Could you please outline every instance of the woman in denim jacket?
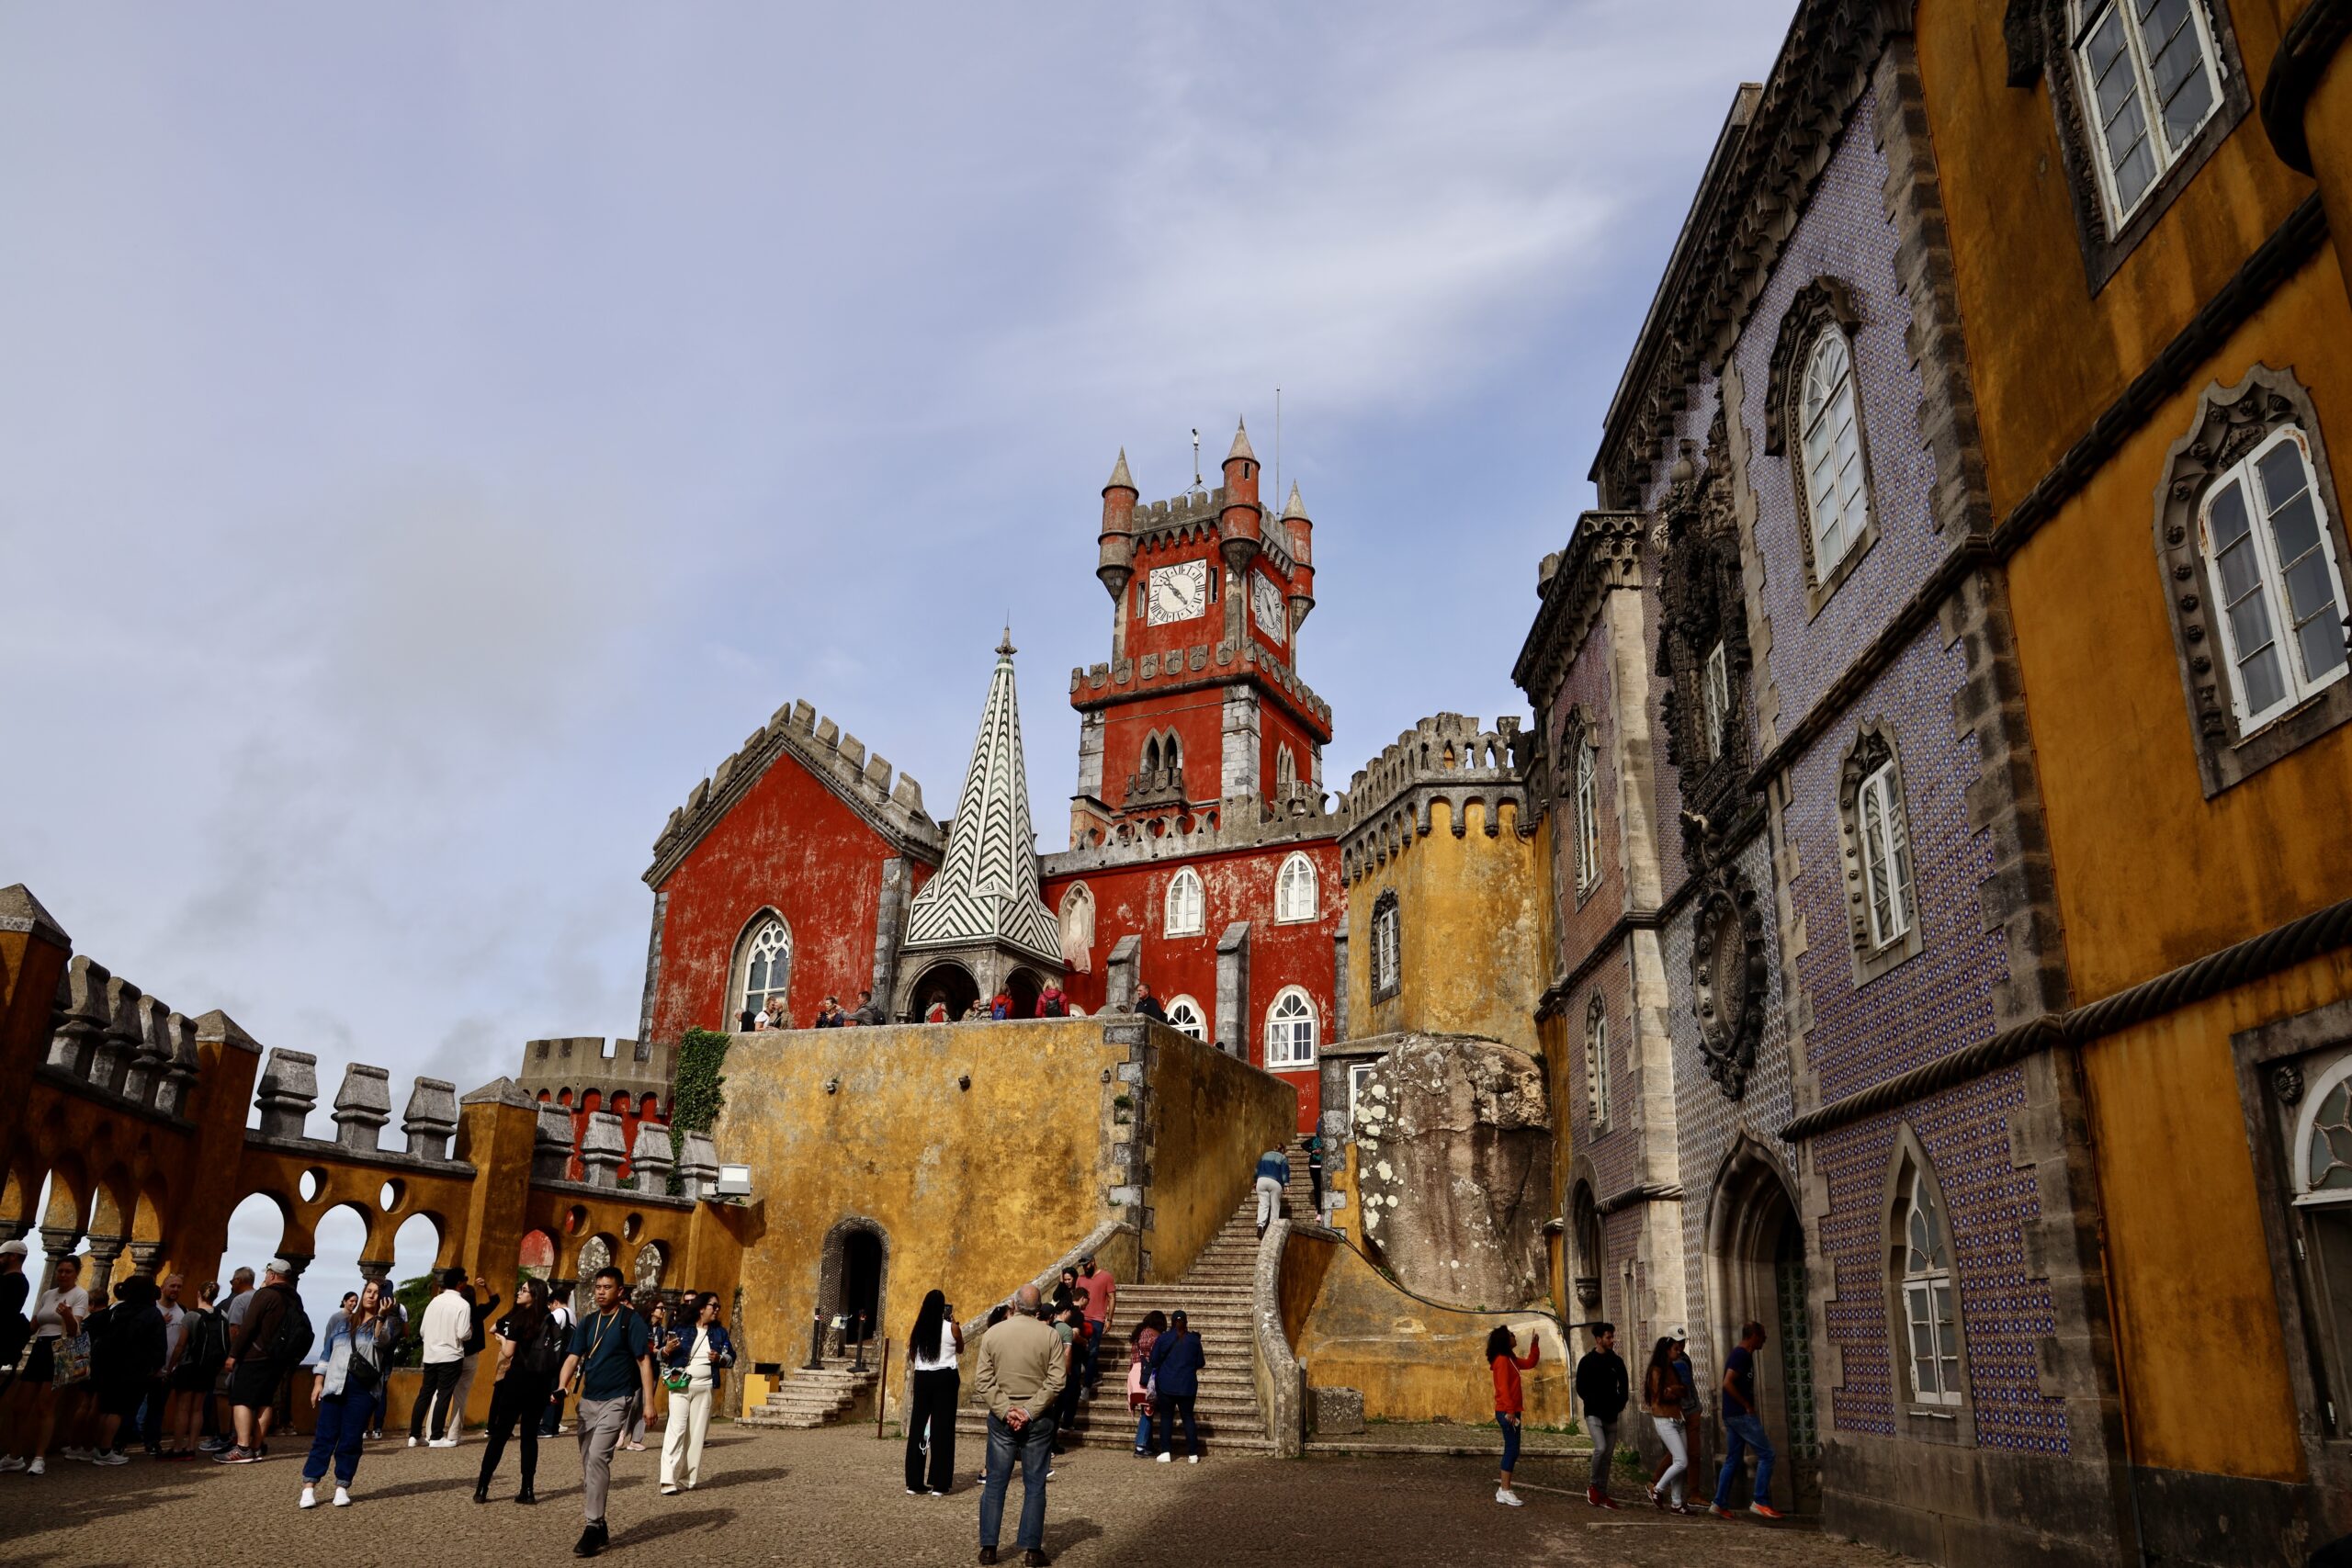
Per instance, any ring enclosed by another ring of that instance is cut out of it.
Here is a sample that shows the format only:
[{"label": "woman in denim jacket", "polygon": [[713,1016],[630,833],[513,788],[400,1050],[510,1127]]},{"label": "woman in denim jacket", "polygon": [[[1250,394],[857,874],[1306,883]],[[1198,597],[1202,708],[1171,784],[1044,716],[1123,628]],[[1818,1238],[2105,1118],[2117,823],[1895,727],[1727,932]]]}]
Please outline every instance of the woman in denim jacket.
[{"label": "woman in denim jacket", "polygon": [[331,1458],[337,1481],[333,1504],[339,1507],[350,1505],[349,1487],[355,1476],[363,1440],[370,1424],[391,1340],[387,1332],[382,1354],[377,1346],[388,1303],[379,1280],[366,1280],[355,1309],[333,1315],[327,1325],[311,1396],[315,1414],[314,1437],[304,1468],[300,1507],[316,1507],[315,1484],[325,1476]]},{"label": "woman in denim jacket", "polygon": [[716,1293],[705,1292],[689,1299],[681,1315],[691,1314],[688,1325],[669,1334],[660,1344],[670,1388],[661,1467],[661,1495],[671,1495],[678,1492],[678,1472],[683,1462],[685,1489],[692,1490],[699,1481],[699,1464],[714,1393],[725,1368],[731,1365],[735,1352],[729,1335],[718,1320],[718,1301]]}]

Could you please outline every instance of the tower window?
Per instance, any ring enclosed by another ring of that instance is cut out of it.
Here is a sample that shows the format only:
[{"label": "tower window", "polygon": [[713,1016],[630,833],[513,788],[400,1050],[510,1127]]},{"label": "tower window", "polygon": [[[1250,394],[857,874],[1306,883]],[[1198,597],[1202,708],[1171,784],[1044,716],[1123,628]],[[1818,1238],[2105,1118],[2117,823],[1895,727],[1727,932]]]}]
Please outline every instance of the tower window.
[{"label": "tower window", "polygon": [[737,973],[741,977],[734,997],[733,1016],[727,1021],[729,1027],[750,1027],[748,1020],[765,1010],[769,997],[784,998],[788,992],[791,944],[788,930],[779,917],[771,915],[754,921],[740,945]]},{"label": "tower window", "polygon": [[1597,1130],[1607,1127],[1610,1118],[1610,1080],[1608,1056],[1608,1035],[1605,1006],[1600,995],[1595,994],[1589,1004],[1586,1043],[1586,1072],[1589,1114],[1591,1126]]},{"label": "tower window", "polygon": [[1199,874],[1189,866],[1179,870],[1170,883],[1165,898],[1163,932],[1164,936],[1200,935],[1204,931],[1204,891]]},{"label": "tower window", "polygon": [[1579,727],[1571,729],[1567,740],[1573,776],[1572,785],[1576,865],[1576,884],[1579,894],[1592,889],[1601,877],[1596,749]]},{"label": "tower window", "polygon": [[1858,986],[1922,950],[1913,869],[1908,845],[1907,811],[1900,763],[1889,728],[1876,723],[1863,726],[1845,758],[1840,773],[1840,833]]},{"label": "tower window", "polygon": [[1722,756],[1724,750],[1724,728],[1731,714],[1731,699],[1725,645],[1719,639],[1709,651],[1703,665],[1701,697],[1702,737],[1705,759],[1711,761]]},{"label": "tower window", "polygon": [[1278,922],[1306,921],[1315,919],[1317,912],[1317,876],[1312,861],[1303,852],[1294,852],[1283,863],[1278,874],[1276,892],[1276,919]]},{"label": "tower window", "polygon": [[1844,330],[1833,325],[1820,332],[1807,358],[1797,416],[1801,489],[1806,503],[1813,569],[1816,582],[1827,585],[1848,552],[1861,537],[1870,520],[1863,451],[1849,346]]},{"label": "tower window", "polygon": [[1399,921],[1397,898],[1394,889],[1383,892],[1375,902],[1371,927],[1372,966],[1371,973],[1373,1000],[1380,1001],[1395,996],[1400,987]]}]

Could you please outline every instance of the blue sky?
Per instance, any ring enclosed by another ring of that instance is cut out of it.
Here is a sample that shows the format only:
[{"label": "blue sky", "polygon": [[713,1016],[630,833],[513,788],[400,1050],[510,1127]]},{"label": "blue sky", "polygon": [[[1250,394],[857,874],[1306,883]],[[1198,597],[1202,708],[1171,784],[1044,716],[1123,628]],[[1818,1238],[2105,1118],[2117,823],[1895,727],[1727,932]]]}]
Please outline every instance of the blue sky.
[{"label": "blue sky", "polygon": [[1534,568],[1583,507],[1601,415],[1736,84],[1767,70],[1790,15],[1787,0],[1693,0],[1664,31],[1653,4],[796,7],[717,4],[0,7],[0,562],[6,562],[0,882],[25,881],[91,955],[190,1015],[221,1006],[263,1042],[321,1056],[319,1132],[346,1061],[452,1077],[463,1090],[512,1069],[527,1037],[634,1032],[651,900],[639,877],[667,812],[782,701],[805,697],[922,781],[934,813],[950,810],[1003,617],[1012,617],[1042,847],[1057,848],[1076,765],[1068,669],[1106,656],[1110,607],[1092,574],[1099,488],[1123,444],[1147,501],[1186,486],[1193,425],[1213,462],[1243,414],[1269,463],[1281,385],[1283,485],[1298,479],[1316,521],[1319,606],[1301,635],[1300,671],[1337,710],[1329,788],[1426,713],[1515,711],[1508,669],[1535,606]]}]

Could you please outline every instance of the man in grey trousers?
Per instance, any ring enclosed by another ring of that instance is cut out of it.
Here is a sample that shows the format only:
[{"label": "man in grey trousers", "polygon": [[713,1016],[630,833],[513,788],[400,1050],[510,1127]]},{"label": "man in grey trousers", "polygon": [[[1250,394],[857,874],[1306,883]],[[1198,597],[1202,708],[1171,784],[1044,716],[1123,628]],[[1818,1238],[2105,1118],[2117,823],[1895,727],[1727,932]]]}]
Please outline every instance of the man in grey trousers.
[{"label": "man in grey trousers", "polygon": [[605,1516],[613,1454],[627,1427],[629,1395],[639,1392],[645,1408],[651,1408],[654,1389],[648,1323],[625,1303],[624,1278],[618,1269],[606,1266],[594,1279],[594,1310],[576,1320],[558,1384],[563,1392],[580,1391],[577,1423],[582,1455],[584,1528],[573,1555],[585,1558],[599,1554],[610,1539]]}]

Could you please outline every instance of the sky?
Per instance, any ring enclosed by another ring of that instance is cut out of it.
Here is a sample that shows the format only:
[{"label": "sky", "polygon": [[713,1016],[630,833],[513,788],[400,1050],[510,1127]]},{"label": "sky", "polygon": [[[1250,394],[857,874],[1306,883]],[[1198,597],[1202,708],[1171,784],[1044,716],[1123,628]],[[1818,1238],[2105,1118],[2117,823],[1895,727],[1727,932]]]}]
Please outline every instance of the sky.
[{"label": "sky", "polygon": [[951,811],[1003,623],[1012,622],[1040,848],[1059,849],[1077,755],[1068,671],[1108,657],[1111,605],[1093,576],[1100,489],[1123,445],[1147,502],[1187,488],[1196,426],[1210,481],[1238,418],[1315,518],[1318,606],[1299,637],[1299,671],[1335,708],[1328,790],[1426,714],[1522,712],[1509,670],[1536,607],[1535,566],[1572,528],[1608,402],[1736,85],[1770,69],[1791,0],[1689,0],[1667,28],[1650,0],[1179,6],[512,3],[365,7],[221,3],[198,7],[0,4],[0,885],[25,882],[87,954],[191,1017],[220,1007],[263,1043],[319,1056],[319,1136],[347,1062],[390,1067],[396,1116],[416,1073],[473,1088],[516,1068],[528,1038],[635,1032],[652,898],[641,877],[668,812],[780,705],[803,698],[921,781],[934,816]]}]

